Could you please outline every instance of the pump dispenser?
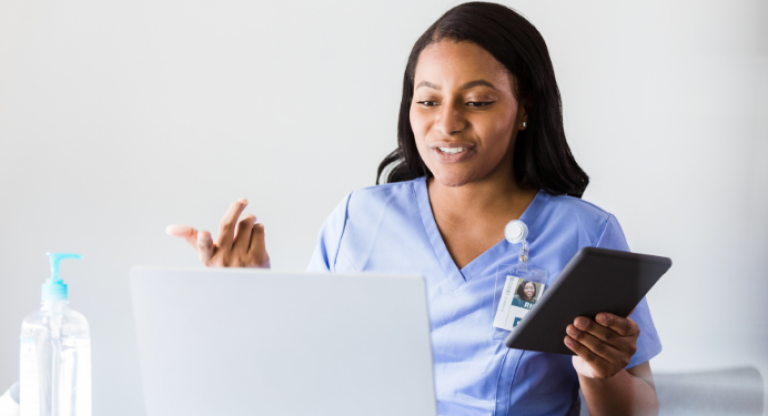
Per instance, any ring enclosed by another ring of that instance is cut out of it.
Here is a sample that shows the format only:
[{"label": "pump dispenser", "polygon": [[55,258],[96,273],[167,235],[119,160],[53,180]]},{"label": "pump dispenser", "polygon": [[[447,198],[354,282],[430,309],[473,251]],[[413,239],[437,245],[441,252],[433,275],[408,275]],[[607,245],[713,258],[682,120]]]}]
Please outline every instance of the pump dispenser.
[{"label": "pump dispenser", "polygon": [[60,276],[59,270],[61,259],[80,259],[81,255],[66,253],[48,253],[52,273],[42,286],[42,307],[25,318],[22,324],[20,367],[20,416],[91,416],[91,382],[90,337],[89,325],[83,315],[69,308],[68,288]]},{"label": "pump dispenser", "polygon": [[42,301],[45,302],[47,301],[68,300],[68,293],[67,286],[60,277],[59,270],[61,260],[66,259],[79,259],[83,257],[77,254],[65,253],[46,253],[49,257],[51,269],[51,275],[42,286]]}]

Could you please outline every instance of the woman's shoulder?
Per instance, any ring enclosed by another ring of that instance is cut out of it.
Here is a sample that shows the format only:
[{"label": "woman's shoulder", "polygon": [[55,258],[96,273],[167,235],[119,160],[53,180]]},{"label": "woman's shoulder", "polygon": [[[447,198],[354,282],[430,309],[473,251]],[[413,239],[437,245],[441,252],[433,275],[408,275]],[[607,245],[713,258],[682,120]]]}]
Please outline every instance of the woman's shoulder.
[{"label": "woman's shoulder", "polygon": [[386,210],[393,210],[412,216],[415,212],[415,187],[421,178],[408,181],[384,184],[366,187],[349,192],[336,207],[327,219],[326,223],[334,224],[340,233],[351,221],[360,225],[368,225],[378,222],[376,218],[381,218],[382,213]]},{"label": "woman's shoulder", "polygon": [[404,204],[412,202],[415,196],[415,187],[421,179],[422,182],[425,178],[418,178],[414,180],[376,185],[358,189],[351,192],[348,196],[348,201],[347,210],[352,212],[367,211],[378,208],[383,208],[387,206]]},{"label": "woman's shoulder", "polygon": [[606,216],[611,214],[608,211],[593,203],[583,199],[568,195],[557,195],[549,194],[543,191],[540,191],[550,197],[550,203],[567,208],[574,211],[585,212],[597,215],[602,215]]},{"label": "woman's shoulder", "polygon": [[547,228],[553,228],[561,231],[570,230],[584,236],[590,245],[596,245],[607,230],[615,228],[620,232],[620,225],[613,214],[593,203],[572,196],[545,194],[546,203],[541,211],[540,216],[548,226]]},{"label": "woman's shoulder", "polygon": [[378,232],[382,229],[396,230],[400,239],[408,229],[416,230],[419,218],[414,185],[418,183],[417,180],[385,184],[358,189],[347,194],[326,219],[321,228],[318,245],[308,270],[336,270],[337,253],[344,252],[346,264],[354,270],[362,270],[365,260],[376,238],[380,238],[387,233]]},{"label": "woman's shoulder", "polygon": [[351,192],[352,196],[359,199],[385,199],[390,197],[393,195],[406,193],[411,194],[414,192],[414,188],[419,181],[424,181],[423,177],[411,180],[399,182],[380,184],[366,187],[355,190]]},{"label": "woman's shoulder", "polygon": [[582,199],[566,195],[557,195],[547,194],[542,191],[547,201],[544,211],[548,211],[549,215],[556,215],[568,220],[580,220],[580,222],[589,224],[593,223],[600,224],[604,224],[609,218],[613,216],[611,213],[595,204]]}]

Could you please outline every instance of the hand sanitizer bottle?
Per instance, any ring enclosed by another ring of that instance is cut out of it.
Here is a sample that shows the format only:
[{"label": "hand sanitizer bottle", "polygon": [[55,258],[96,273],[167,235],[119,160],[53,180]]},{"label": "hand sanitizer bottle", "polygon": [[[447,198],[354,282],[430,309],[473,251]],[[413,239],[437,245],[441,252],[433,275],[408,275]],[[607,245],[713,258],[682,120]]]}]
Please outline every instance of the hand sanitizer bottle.
[{"label": "hand sanitizer bottle", "polygon": [[59,276],[59,264],[62,259],[74,258],[79,259],[81,255],[62,253],[48,253],[51,265],[51,276],[42,286],[42,308],[28,315],[22,323],[20,364],[20,416],[91,416],[91,381],[90,336],[89,326],[84,316],[69,307],[67,286]]}]

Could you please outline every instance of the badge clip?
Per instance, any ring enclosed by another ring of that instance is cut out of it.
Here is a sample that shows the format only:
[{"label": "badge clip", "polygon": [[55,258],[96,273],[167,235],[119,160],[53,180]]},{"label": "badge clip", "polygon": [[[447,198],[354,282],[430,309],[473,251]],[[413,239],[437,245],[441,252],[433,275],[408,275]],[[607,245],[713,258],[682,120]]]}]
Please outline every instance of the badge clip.
[{"label": "badge clip", "polygon": [[521,246],[518,256],[518,263],[510,265],[500,265],[497,270],[494,298],[494,309],[495,313],[492,329],[492,339],[504,339],[522,320],[529,311],[533,308],[544,293],[547,281],[547,270],[529,267],[529,246],[526,239],[528,235],[528,227],[521,220],[512,220],[505,227],[505,239],[512,244]]}]

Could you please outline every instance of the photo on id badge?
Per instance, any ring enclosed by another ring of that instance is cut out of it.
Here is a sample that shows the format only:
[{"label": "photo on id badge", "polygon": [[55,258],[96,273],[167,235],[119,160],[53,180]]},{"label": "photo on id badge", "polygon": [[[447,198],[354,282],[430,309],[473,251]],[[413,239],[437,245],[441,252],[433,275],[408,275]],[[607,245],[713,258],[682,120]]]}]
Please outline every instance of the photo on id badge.
[{"label": "photo on id badge", "polygon": [[513,330],[522,320],[527,313],[533,308],[544,292],[545,285],[542,283],[515,276],[507,276],[505,285],[494,321],[494,327],[504,330],[509,331]]}]

